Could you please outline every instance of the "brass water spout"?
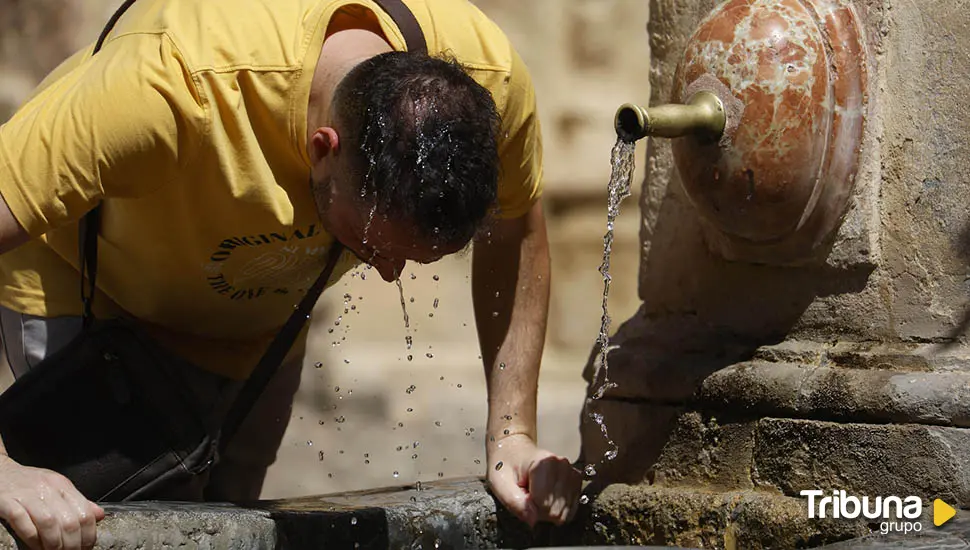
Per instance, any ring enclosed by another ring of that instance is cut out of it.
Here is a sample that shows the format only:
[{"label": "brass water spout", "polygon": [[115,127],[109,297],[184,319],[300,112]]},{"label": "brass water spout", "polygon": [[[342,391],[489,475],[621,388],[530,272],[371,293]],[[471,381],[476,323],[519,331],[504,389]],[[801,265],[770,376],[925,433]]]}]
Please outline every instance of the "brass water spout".
[{"label": "brass water spout", "polygon": [[667,104],[645,109],[635,104],[624,104],[618,110],[615,116],[615,129],[620,140],[631,143],[648,136],[672,138],[696,135],[716,140],[723,134],[726,123],[726,114],[722,101],[712,92],[701,91],[693,95],[686,104]]}]

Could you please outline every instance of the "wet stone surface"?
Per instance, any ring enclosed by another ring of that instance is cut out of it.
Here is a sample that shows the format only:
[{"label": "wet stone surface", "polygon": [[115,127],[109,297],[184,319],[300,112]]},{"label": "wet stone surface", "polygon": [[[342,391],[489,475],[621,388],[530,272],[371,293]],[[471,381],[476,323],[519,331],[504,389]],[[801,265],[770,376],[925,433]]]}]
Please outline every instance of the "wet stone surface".
[{"label": "wet stone surface", "polygon": [[[276,525],[267,512],[217,504],[166,503],[145,502],[125,504],[105,504],[106,518],[99,524],[97,548],[107,550],[178,548],[209,548],[225,550],[267,550],[276,548],[277,536]],[[0,530],[0,550],[13,550],[17,548],[12,537]]]}]

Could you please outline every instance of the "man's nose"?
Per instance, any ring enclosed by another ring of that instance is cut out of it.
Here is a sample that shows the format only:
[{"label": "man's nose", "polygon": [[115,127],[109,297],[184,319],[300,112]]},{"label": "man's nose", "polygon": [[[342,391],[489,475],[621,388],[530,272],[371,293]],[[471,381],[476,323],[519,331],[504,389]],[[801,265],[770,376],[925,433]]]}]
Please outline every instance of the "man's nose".
[{"label": "man's nose", "polygon": [[383,279],[387,282],[392,282],[396,280],[403,271],[405,264],[405,260],[386,260],[379,262],[379,265],[375,266],[378,270]]}]

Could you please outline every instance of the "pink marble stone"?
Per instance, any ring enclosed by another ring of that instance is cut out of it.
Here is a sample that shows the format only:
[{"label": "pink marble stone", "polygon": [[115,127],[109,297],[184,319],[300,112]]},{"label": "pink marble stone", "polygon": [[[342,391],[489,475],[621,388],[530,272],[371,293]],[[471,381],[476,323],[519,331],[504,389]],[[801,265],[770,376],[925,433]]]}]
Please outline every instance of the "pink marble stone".
[{"label": "pink marble stone", "polygon": [[746,247],[775,247],[782,262],[809,255],[834,231],[845,212],[857,169],[867,99],[868,69],[864,45],[854,8],[845,0],[730,0],[722,4],[704,19],[690,40],[674,81],[673,102],[686,102],[691,94],[704,89],[718,94],[728,109],[728,127],[717,144],[691,137],[674,140],[674,156],[686,192],[711,230]]}]

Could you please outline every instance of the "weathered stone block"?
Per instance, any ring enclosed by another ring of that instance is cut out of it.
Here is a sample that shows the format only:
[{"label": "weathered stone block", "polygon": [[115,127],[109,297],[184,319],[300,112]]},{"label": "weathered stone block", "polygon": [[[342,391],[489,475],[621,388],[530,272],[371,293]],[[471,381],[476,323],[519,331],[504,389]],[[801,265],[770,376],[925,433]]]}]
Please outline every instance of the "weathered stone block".
[{"label": "weathered stone block", "polygon": [[756,486],[776,488],[787,495],[798,495],[801,490],[845,490],[851,494],[879,496],[918,496],[929,502],[938,497],[955,506],[970,507],[970,430],[916,425],[841,424],[825,422],[784,419],[762,419],[757,424],[752,475]]},{"label": "weathered stone block", "polygon": [[749,423],[719,424],[715,418],[702,416],[699,412],[689,412],[680,417],[655,467],[655,484],[666,486],[698,486],[736,490],[753,488],[751,477],[752,454],[754,446],[755,424]]},{"label": "weathered stone block", "polygon": [[675,490],[650,486],[614,485],[602,492],[594,501],[588,517],[584,516],[582,535],[573,539],[589,544],[640,545],[665,545],[691,548],[756,550],[766,548],[807,548],[869,534],[869,527],[863,522],[831,519],[821,520],[807,518],[804,500],[752,491],[740,491],[720,493],[696,489],[679,488]]}]

